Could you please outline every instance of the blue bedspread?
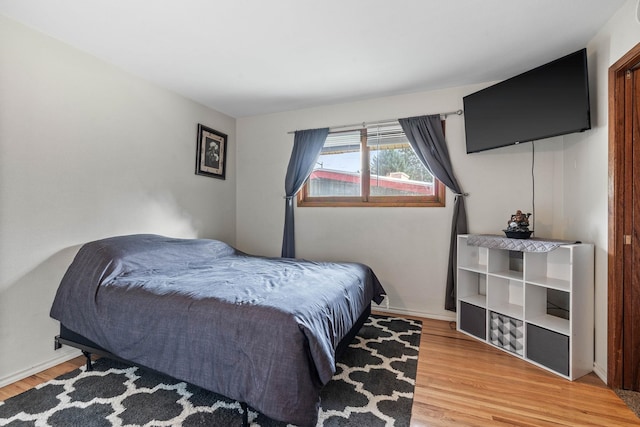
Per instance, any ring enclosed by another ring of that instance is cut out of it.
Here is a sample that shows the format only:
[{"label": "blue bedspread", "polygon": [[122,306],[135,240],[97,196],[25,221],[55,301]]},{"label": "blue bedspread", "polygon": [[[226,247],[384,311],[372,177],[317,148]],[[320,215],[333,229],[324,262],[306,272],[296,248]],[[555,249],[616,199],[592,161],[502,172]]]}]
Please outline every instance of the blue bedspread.
[{"label": "blue bedspread", "polygon": [[93,341],[117,356],[246,403],[272,418],[300,425],[315,425],[319,403],[319,391],[331,378],[335,370],[334,350],[372,300],[381,303],[385,291],[369,267],[353,263],[323,263],[300,260],[256,257],[244,254],[223,242],[201,239],[176,239],[153,235],[133,235],[110,238],[85,244],[79,251],[60,284],[51,311],[51,316],[73,331]]}]

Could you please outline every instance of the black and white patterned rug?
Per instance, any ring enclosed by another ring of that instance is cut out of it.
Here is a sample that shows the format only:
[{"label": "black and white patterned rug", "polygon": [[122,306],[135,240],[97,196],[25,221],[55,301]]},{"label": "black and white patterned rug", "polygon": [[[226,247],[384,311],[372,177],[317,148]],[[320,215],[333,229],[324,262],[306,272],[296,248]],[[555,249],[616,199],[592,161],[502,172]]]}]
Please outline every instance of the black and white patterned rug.
[{"label": "black and white patterned rug", "polygon": [[[198,387],[138,368],[105,359],[99,359],[90,373],[81,368],[0,403],[0,426],[22,427],[27,426],[77,427],[146,426],[238,426],[242,425],[242,411],[239,403]],[[420,322],[401,318],[372,315],[349,348],[338,361],[336,374],[322,391],[318,426],[409,426],[415,382],[421,326]],[[287,425],[271,420],[250,408],[249,421],[252,427],[281,427]]]}]

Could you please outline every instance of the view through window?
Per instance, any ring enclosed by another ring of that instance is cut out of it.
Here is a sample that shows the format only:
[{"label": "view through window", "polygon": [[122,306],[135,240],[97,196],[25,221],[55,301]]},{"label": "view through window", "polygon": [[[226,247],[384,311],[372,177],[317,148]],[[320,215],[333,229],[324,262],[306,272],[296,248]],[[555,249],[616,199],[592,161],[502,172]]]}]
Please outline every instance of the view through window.
[{"label": "view through window", "polygon": [[444,206],[444,187],[419,160],[398,123],[370,128],[330,133],[327,138],[315,167],[298,199],[298,206]]}]

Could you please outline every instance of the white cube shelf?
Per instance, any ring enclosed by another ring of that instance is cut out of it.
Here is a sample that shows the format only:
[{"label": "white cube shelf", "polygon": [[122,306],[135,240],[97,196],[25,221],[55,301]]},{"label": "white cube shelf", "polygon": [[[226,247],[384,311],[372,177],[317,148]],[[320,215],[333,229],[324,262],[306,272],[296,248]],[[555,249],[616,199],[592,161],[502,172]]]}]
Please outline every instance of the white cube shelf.
[{"label": "white cube shelf", "polygon": [[[531,252],[474,246],[466,244],[470,235],[459,235],[458,240],[457,296],[457,320],[458,330],[570,380],[577,379],[593,370],[594,318],[594,245],[581,243],[562,244],[547,252]],[[505,332],[504,324],[520,325]]]}]

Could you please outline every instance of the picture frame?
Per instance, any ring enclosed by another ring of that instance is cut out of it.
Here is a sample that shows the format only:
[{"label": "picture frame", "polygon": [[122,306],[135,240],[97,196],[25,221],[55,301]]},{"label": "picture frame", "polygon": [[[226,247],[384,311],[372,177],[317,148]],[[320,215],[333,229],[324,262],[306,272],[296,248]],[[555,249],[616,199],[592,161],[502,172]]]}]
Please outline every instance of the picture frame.
[{"label": "picture frame", "polygon": [[225,180],[226,168],[227,146],[228,135],[198,123],[197,138],[196,174]]}]

